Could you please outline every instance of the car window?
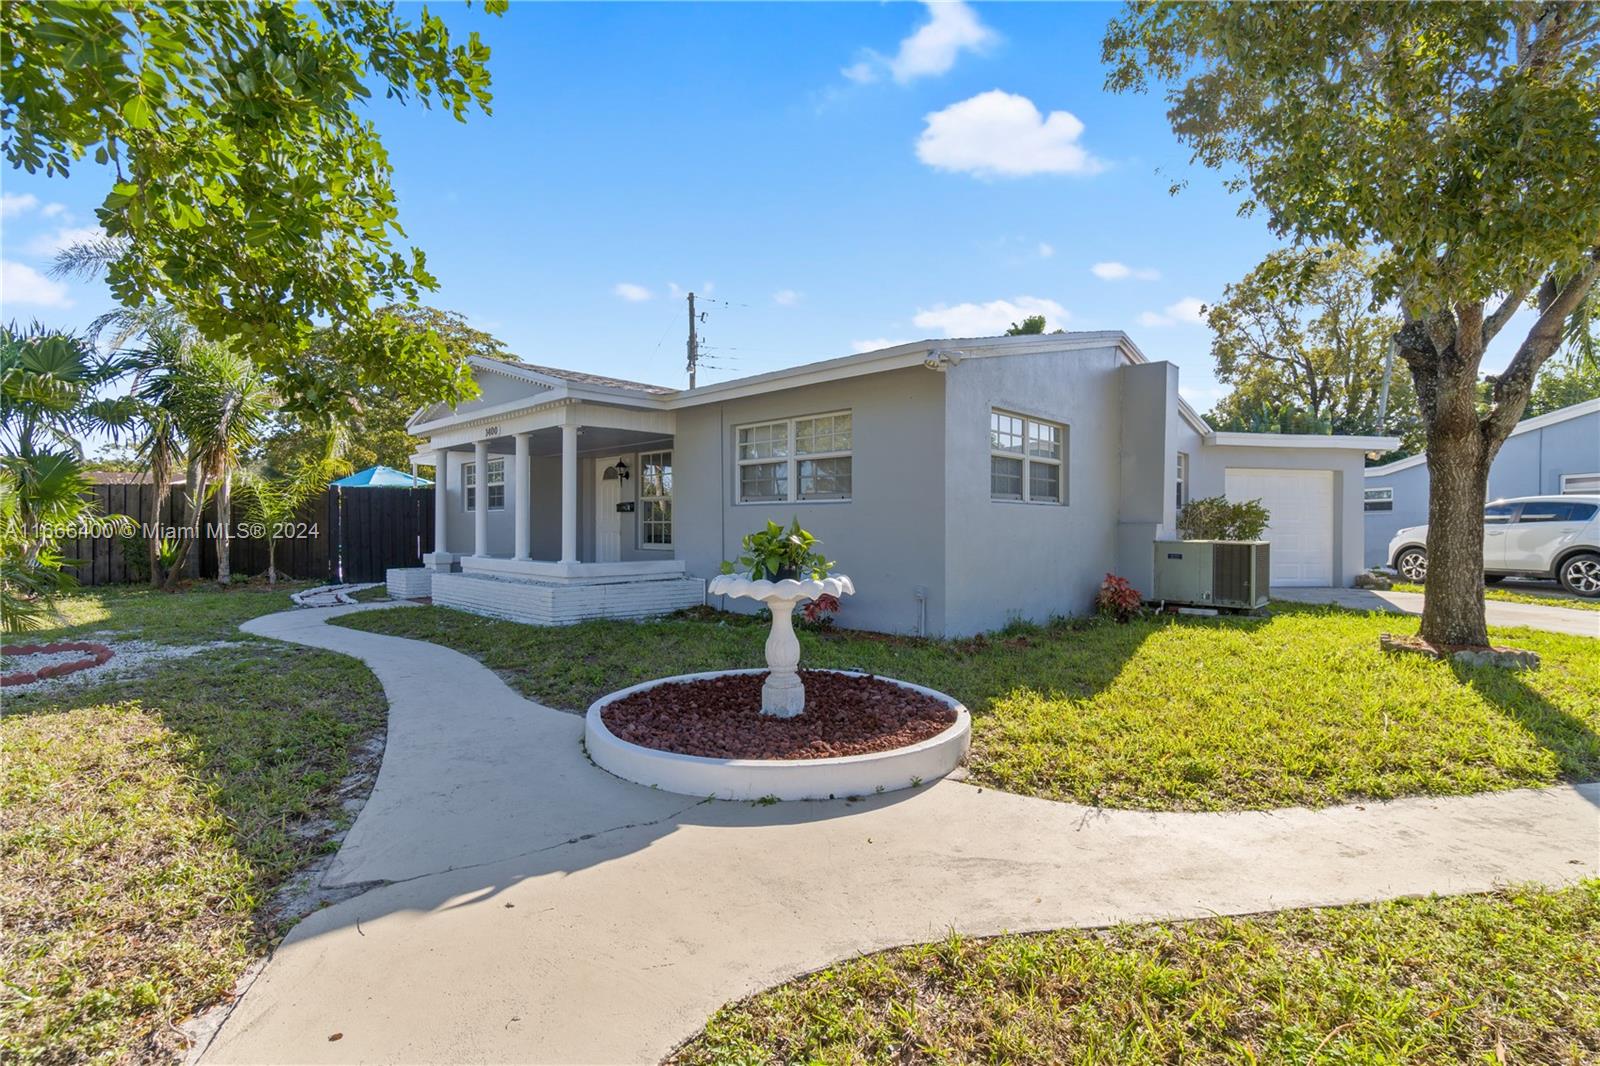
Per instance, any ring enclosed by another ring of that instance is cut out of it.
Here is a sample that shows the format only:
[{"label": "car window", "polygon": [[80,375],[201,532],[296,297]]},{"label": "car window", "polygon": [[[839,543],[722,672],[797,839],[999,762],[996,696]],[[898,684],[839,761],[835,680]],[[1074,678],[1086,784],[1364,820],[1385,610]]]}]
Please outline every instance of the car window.
[{"label": "car window", "polygon": [[1484,513],[1484,521],[1486,525],[1497,524],[1505,524],[1512,521],[1519,505],[1513,504],[1501,504],[1486,507]]},{"label": "car window", "polygon": [[1536,501],[1523,504],[1521,514],[1517,521],[1521,523],[1548,522],[1584,522],[1593,517],[1596,511],[1596,506],[1591,504],[1550,501]]}]

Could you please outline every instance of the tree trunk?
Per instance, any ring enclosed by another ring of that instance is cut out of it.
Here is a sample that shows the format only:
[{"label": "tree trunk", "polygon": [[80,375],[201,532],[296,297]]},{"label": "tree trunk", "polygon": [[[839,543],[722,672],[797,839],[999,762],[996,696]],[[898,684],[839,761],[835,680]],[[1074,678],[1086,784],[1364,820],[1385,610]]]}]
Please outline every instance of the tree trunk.
[{"label": "tree trunk", "polygon": [[268,548],[269,556],[269,564],[267,574],[269,588],[275,588],[276,582],[275,556],[276,540],[277,538],[269,535],[269,544]]},{"label": "tree trunk", "polygon": [[1466,433],[1430,436],[1427,457],[1430,480],[1426,592],[1420,634],[1434,644],[1485,646],[1488,640],[1483,600],[1484,588],[1483,516],[1489,461],[1481,434],[1474,423]]},{"label": "tree trunk", "polygon": [[154,503],[153,508],[153,520],[147,536],[149,567],[149,583],[152,588],[160,588],[164,578],[161,570],[160,557],[160,548],[165,539],[162,524],[162,513],[170,493],[170,482],[164,478],[157,477],[153,482]]},{"label": "tree trunk", "polygon": [[190,469],[198,471],[188,485],[185,521],[185,534],[179,540],[173,564],[166,577],[165,586],[168,590],[175,589],[188,560],[189,552],[198,538],[207,486],[207,478],[204,471],[192,464]]},{"label": "tree trunk", "polygon": [[224,469],[219,480],[216,495],[218,528],[216,538],[217,562],[218,569],[217,580],[219,584],[227,585],[231,580],[231,561],[230,557],[231,539],[231,485],[232,469]]}]

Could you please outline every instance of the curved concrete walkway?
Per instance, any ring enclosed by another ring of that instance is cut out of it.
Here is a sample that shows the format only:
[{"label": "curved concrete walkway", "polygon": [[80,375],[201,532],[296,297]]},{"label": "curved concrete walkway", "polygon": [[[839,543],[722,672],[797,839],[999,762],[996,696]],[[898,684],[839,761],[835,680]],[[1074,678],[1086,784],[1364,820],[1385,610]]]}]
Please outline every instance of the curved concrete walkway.
[{"label": "curved concrete walkway", "polygon": [[1600,785],[1333,808],[1234,814],[1158,814],[1104,810],[1010,795],[955,782],[865,800],[759,805],[687,800],[622,782],[589,765],[581,750],[582,718],[525,701],[475,660],[436,645],[323,625],[326,619],[358,608],[294,611],[253,620],[247,632],[357,655],[375,671],[391,700],[388,745],[379,777],[328,878],[339,884],[377,883],[366,892],[307,917],[288,936],[205,1052],[209,1062],[628,1062],[657,1060],[724,1002],[851,954],[935,938],[952,929],[979,934],[1372,900],[1414,893],[1478,891],[1509,881],[1567,882],[1600,871]]},{"label": "curved concrete walkway", "polygon": [[[1600,611],[1485,599],[1486,622],[1492,626],[1523,627],[1559,633],[1600,638]],[[1425,597],[1419,593],[1326,587],[1308,588],[1274,588],[1271,595],[1274,599],[1312,604],[1333,605],[1357,610],[1389,612],[1421,616]]]}]

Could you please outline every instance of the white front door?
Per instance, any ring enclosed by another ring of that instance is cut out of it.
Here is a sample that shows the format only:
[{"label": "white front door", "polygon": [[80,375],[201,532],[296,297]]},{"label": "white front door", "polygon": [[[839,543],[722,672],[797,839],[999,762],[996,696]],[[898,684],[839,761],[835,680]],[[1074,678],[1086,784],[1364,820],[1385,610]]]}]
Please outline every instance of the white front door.
[{"label": "white front door", "polygon": [[595,562],[616,562],[621,560],[622,515],[616,510],[622,498],[620,479],[614,473],[608,478],[607,471],[613,471],[621,457],[613,456],[595,459],[595,482]]},{"label": "white front door", "polygon": [[1230,468],[1225,472],[1225,495],[1231,502],[1260,499],[1269,512],[1269,524],[1262,538],[1270,543],[1270,585],[1282,587],[1305,586],[1327,586],[1333,584],[1333,471],[1323,470],[1254,469]]}]

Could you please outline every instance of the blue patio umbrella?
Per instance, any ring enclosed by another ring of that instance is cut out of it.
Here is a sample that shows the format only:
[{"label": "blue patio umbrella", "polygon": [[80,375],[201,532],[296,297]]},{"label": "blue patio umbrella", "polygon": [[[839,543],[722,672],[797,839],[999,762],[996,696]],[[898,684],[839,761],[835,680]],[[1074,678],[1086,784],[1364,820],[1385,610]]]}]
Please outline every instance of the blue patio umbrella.
[{"label": "blue patio umbrella", "polygon": [[433,483],[430,479],[418,477],[413,478],[412,474],[394,469],[384,465],[378,465],[357,472],[332,482],[331,487],[367,488],[390,487],[430,487]]}]

